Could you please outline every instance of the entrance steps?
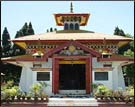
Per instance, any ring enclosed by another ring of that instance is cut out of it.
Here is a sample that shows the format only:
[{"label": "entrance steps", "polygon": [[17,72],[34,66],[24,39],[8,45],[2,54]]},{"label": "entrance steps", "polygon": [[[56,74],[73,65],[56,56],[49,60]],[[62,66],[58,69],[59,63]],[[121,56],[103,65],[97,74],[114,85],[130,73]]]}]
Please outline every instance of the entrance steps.
[{"label": "entrance steps", "polygon": [[81,107],[79,106],[86,107],[98,107],[98,101],[97,103],[96,99],[92,98],[49,98],[49,101],[47,105],[50,106],[59,106],[57,107],[62,106],[69,106],[67,107],[73,106],[77,106]]}]

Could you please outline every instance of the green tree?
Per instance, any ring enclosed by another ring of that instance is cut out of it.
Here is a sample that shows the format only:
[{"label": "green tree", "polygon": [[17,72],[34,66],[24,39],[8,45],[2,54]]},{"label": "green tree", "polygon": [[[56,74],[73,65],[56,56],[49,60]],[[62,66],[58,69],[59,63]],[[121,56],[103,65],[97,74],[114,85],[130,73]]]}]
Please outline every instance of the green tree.
[{"label": "green tree", "polygon": [[11,46],[10,35],[7,29],[7,27],[5,27],[2,35],[2,49],[3,57],[4,57],[10,56],[11,52],[10,54],[11,49]]},{"label": "green tree", "polygon": [[[119,49],[119,54],[121,54],[125,56],[132,57],[134,57],[134,40],[132,41],[126,45],[120,48]],[[126,65],[122,67],[122,70],[124,74],[125,74],[128,79],[128,85],[132,85],[133,83],[134,78],[133,80],[134,75],[133,77],[134,73],[134,64],[129,64],[131,65]],[[118,26],[117,26],[114,31],[114,35],[118,35],[130,38],[133,38],[132,35],[128,34],[125,34],[123,30],[118,28]]]},{"label": "green tree", "polygon": [[53,32],[53,28],[51,26],[50,31],[51,32]]},{"label": "green tree", "polygon": [[117,26],[114,31],[114,35],[126,36],[123,30],[121,28],[120,30],[118,26]]},{"label": "green tree", "polygon": [[[121,28],[120,30],[118,26],[117,26],[114,31],[114,35],[125,36],[123,37],[128,37],[132,38],[133,37],[129,34],[125,34],[125,33]],[[126,52],[127,50],[132,48],[129,42],[128,44],[124,46],[119,48],[118,50],[118,54],[119,54],[123,55],[125,50]]]},{"label": "green tree", "polygon": [[28,26],[26,21],[21,30],[23,32],[23,36],[28,35]]},{"label": "green tree", "polygon": [[47,28],[46,32],[48,33],[49,31]]},{"label": "green tree", "polygon": [[[15,38],[17,38],[29,35],[33,35],[34,34],[34,30],[30,21],[28,26],[26,21],[22,28],[18,31],[17,32],[15,36]],[[12,55],[14,56],[21,55],[25,54],[26,51],[18,46],[19,45],[14,44],[13,46],[13,50]]]},{"label": "green tree", "polygon": [[28,28],[27,33],[28,31],[28,35],[34,35],[34,30],[30,21]]},{"label": "green tree", "polygon": [[[12,50],[12,56],[22,55],[25,54],[25,50],[19,47],[18,45],[14,44]],[[18,30],[15,36],[15,38],[22,37],[23,35],[23,33],[21,29],[19,32]]]},{"label": "green tree", "polygon": [[128,50],[124,52],[124,56],[129,56],[134,57],[134,52],[130,49],[128,49]]}]

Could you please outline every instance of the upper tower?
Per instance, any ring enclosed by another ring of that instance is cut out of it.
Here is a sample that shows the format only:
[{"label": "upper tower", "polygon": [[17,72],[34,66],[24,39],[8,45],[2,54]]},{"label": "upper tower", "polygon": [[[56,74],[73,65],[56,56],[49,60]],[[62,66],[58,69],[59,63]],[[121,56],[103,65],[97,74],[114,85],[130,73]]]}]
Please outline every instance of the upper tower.
[{"label": "upper tower", "polygon": [[86,13],[74,13],[73,10],[73,6],[71,1],[70,8],[70,12],[68,13],[62,13],[54,14],[56,22],[57,25],[60,26],[64,26],[64,30],[79,30],[80,28],[80,26],[85,26],[87,24],[88,20],[90,14]]}]

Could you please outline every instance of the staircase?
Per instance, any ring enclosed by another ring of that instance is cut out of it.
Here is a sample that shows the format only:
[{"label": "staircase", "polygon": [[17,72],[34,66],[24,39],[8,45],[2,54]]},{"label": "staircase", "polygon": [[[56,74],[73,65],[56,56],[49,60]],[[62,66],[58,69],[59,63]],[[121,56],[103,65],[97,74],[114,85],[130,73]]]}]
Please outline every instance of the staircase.
[{"label": "staircase", "polygon": [[92,98],[49,98],[49,101],[47,105],[48,107],[51,106],[58,106],[56,107],[63,106],[69,106],[67,107],[73,106],[77,106],[81,107],[79,106],[86,107],[98,107],[98,103],[97,103],[96,99]]}]

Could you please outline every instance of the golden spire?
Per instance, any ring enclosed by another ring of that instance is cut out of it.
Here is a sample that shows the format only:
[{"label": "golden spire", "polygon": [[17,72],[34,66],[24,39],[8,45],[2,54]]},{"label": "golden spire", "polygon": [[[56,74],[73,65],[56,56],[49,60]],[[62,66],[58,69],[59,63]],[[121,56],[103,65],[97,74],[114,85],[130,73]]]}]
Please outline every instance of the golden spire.
[{"label": "golden spire", "polygon": [[73,13],[73,6],[71,1],[70,8],[70,12]]}]

